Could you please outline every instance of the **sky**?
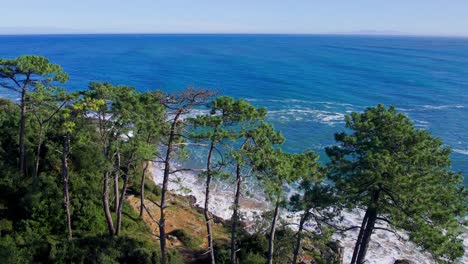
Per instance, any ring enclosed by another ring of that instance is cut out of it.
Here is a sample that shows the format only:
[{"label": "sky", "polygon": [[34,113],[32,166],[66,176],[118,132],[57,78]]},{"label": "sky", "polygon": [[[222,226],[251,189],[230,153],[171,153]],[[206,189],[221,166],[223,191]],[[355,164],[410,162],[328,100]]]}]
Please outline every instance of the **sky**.
[{"label": "sky", "polygon": [[121,33],[256,33],[315,34],[391,34],[414,35],[468,36],[468,0],[230,0],[85,0],[0,0],[0,34]]}]

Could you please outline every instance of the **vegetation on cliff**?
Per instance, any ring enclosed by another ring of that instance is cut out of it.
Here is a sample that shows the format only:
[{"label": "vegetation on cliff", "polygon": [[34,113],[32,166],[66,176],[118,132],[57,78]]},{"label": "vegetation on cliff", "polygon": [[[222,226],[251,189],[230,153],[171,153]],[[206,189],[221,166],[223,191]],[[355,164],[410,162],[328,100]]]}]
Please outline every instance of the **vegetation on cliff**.
[{"label": "vegetation on cliff", "polygon": [[[461,175],[450,170],[449,149],[426,131],[416,129],[408,118],[391,107],[380,105],[346,117],[347,131],[335,134],[337,144],[326,149],[331,162],[325,165],[318,164],[318,155],[309,150],[302,153],[288,153],[282,150],[284,136],[265,120],[267,111],[241,99],[218,97],[211,91],[192,88],[169,94],[162,91],[138,92],[135,88],[104,83],[91,83],[87,89],[67,94],[64,84],[69,77],[60,67],[39,56],[22,56],[17,59],[0,59],[0,87],[20,93],[19,102],[0,98],[0,258],[5,263],[255,263],[340,263],[339,241],[333,241],[332,234],[352,228],[360,229],[351,263],[363,263],[374,230],[406,231],[410,239],[440,262],[455,262],[465,253],[460,236],[463,225],[462,220],[467,213],[467,198]],[[176,180],[173,175],[190,169],[174,165],[179,161],[190,159],[194,148],[200,149],[206,167],[197,174],[204,179],[206,192],[204,208],[198,209],[187,199],[169,193],[168,184]],[[261,189],[272,204],[273,211],[264,213],[249,234],[242,225],[240,197],[246,194],[246,185],[254,183]],[[232,198],[232,218],[223,222],[209,212],[211,180],[223,178],[234,182],[236,192]],[[342,227],[339,222],[340,210],[362,208],[365,212],[361,227]],[[300,212],[299,229],[279,225],[281,212],[286,210]],[[163,168],[162,186],[156,186],[151,179],[152,169]],[[297,187],[298,193],[289,198],[285,186]],[[313,223],[314,229],[306,228],[307,223]],[[194,111],[209,110],[197,115]]]}]

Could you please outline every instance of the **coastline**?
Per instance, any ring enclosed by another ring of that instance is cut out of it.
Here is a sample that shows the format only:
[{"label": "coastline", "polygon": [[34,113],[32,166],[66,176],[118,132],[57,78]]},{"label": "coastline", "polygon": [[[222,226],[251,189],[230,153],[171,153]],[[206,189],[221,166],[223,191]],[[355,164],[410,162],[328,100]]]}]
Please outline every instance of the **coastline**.
[{"label": "coastline", "polygon": [[[398,232],[398,236],[392,233],[380,230],[376,230],[369,245],[368,260],[368,264],[393,264],[396,260],[405,259],[412,261],[412,263],[423,263],[434,264],[436,263],[428,253],[419,251],[416,245],[409,241],[404,241],[399,238],[407,238],[406,233]],[[204,181],[194,172],[179,172],[174,175],[174,180],[169,183],[169,190],[174,193],[183,196],[192,196],[195,200],[194,206],[203,208],[204,198]],[[219,182],[212,185],[210,211],[216,216],[224,220],[229,220],[231,216],[231,201],[234,194],[234,190],[232,185],[228,184],[221,185]],[[250,196],[241,196],[241,210],[244,223],[247,229],[255,223],[255,217],[271,209],[268,201],[257,192]],[[350,261],[354,245],[358,232],[357,230],[351,230],[342,235],[335,234],[333,238],[339,241],[344,251],[344,264]],[[351,226],[360,225],[364,213],[358,210],[353,210],[355,211],[342,213],[343,221],[340,223],[345,226]],[[290,213],[283,209],[280,221],[284,224],[299,223],[299,213]],[[161,169],[156,162],[154,163],[152,173],[153,181],[159,186],[162,178]],[[468,247],[468,229],[463,235],[465,247]],[[468,263],[468,251],[464,255],[459,263]],[[294,224],[289,226],[294,229]],[[308,226],[313,227],[312,222]]]}]

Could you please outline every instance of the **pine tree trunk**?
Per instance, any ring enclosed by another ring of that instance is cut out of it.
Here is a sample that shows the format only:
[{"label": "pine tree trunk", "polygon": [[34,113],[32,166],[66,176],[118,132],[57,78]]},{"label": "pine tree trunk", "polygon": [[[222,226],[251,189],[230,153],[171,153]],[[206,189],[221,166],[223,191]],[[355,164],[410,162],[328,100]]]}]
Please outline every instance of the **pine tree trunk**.
[{"label": "pine tree trunk", "polygon": [[70,205],[69,188],[68,179],[69,181],[68,166],[68,161],[67,161],[69,153],[69,142],[70,140],[68,132],[67,134],[64,138],[62,156],[62,176],[63,188],[64,202],[64,206],[66,213],[67,222],[68,236],[68,240],[72,240],[72,229],[71,220]]},{"label": "pine tree trunk", "polygon": [[146,172],[148,168],[150,162],[148,161],[146,161],[146,163],[142,173],[142,176],[140,186],[140,198],[141,196],[140,205],[140,210],[139,215],[142,219],[144,210],[145,204],[144,206],[145,192],[145,184]]},{"label": "pine tree trunk", "polygon": [[239,207],[241,188],[241,167],[239,163],[237,163],[236,172],[236,187],[234,203],[233,208],[233,214],[231,218],[231,254],[230,263],[232,264],[236,264],[236,258],[237,248],[236,244],[237,236],[237,226],[239,219],[238,213]]},{"label": "pine tree trunk", "polygon": [[[236,188],[233,207],[233,214],[231,218],[231,251],[230,264],[236,264],[237,260],[236,256],[237,250],[236,239],[237,241],[237,227],[239,220],[240,197],[241,193],[242,176],[241,173],[241,164],[237,161],[236,170]],[[250,137],[247,137],[240,147],[240,149],[244,149],[244,148],[251,139]]]},{"label": "pine tree trunk", "polygon": [[374,229],[376,220],[377,218],[377,214],[378,202],[380,194],[380,189],[373,192],[370,203],[366,211],[365,217],[364,217],[357,243],[354,250],[353,257],[351,264],[360,264],[364,263],[368,248],[371,236]]},{"label": "pine tree trunk", "polygon": [[366,212],[362,221],[361,227],[359,231],[358,237],[354,248],[352,257],[351,264],[355,264],[360,247],[362,243],[362,239],[368,220],[369,213],[367,209]]},{"label": "pine tree trunk", "polygon": [[372,208],[367,209],[370,210],[369,214],[369,218],[367,223],[366,228],[364,231],[361,244],[358,255],[356,261],[356,263],[361,264],[365,262],[365,259],[368,247],[370,240],[375,224],[377,216],[376,209]]},{"label": "pine tree trunk", "polygon": [[211,222],[211,218],[209,210],[209,204],[210,186],[212,178],[211,171],[211,163],[212,155],[214,148],[214,142],[211,142],[207,160],[207,172],[205,198],[204,211],[204,215],[206,223],[207,233],[208,245],[208,249],[210,253],[211,260],[211,264],[215,264],[215,259],[213,243],[212,230]]},{"label": "pine tree trunk", "polygon": [[20,123],[19,144],[19,167],[20,175],[23,176],[25,175],[25,148],[24,143],[25,137],[25,133],[26,111],[26,95],[27,89],[26,85],[22,88],[21,95],[21,116]]},{"label": "pine tree trunk", "polygon": [[165,221],[165,217],[166,197],[167,193],[171,166],[170,167],[171,158],[174,146],[175,132],[176,126],[179,118],[182,112],[180,110],[174,118],[171,125],[170,136],[169,134],[168,145],[166,155],[164,163],[165,164],[163,178],[161,193],[160,210],[159,230],[160,238],[161,260],[161,264],[167,264],[168,259],[167,256],[166,242]]},{"label": "pine tree trunk", "polygon": [[36,155],[35,165],[34,178],[36,179],[38,178],[38,174],[40,161],[40,155],[42,143],[43,131],[43,124],[39,124],[39,130],[37,146]]},{"label": "pine tree trunk", "polygon": [[113,177],[114,182],[113,186],[114,196],[114,212],[118,213],[117,212],[119,205],[120,200],[119,195],[119,182],[120,170],[121,158],[120,153],[118,150],[116,153],[116,159],[114,173],[114,179]]},{"label": "pine tree trunk", "polygon": [[127,164],[123,175],[124,179],[124,183],[122,188],[122,192],[120,196],[119,206],[118,207],[116,215],[117,215],[116,232],[115,231],[116,236],[120,235],[121,231],[122,213],[123,206],[128,186],[129,170],[129,164]]},{"label": "pine tree trunk", "polygon": [[109,206],[109,172],[106,171],[104,174],[103,189],[102,202],[103,200],[103,207],[106,220],[108,227],[109,235],[113,237],[115,230],[114,232],[113,220],[111,214],[111,212]]},{"label": "pine tree trunk", "polygon": [[169,165],[170,159],[170,154],[172,151],[172,146],[169,146],[168,149],[165,168],[164,172],[162,188],[161,193],[160,212],[159,229],[160,237],[161,259],[161,263],[163,264],[167,264],[166,240],[165,225],[165,217],[166,195],[168,187],[169,176],[170,164]]},{"label": "pine tree trunk", "polygon": [[297,259],[301,245],[302,233],[304,226],[305,223],[308,218],[310,213],[309,210],[306,210],[302,216],[300,220],[299,226],[297,234],[296,242],[293,254],[293,257],[292,264],[296,264],[297,263]]},{"label": "pine tree trunk", "polygon": [[268,264],[272,264],[273,262],[274,246],[274,242],[276,229],[277,219],[278,221],[279,210],[280,200],[278,199],[276,203],[273,217],[270,231],[269,236],[269,244],[268,251],[267,262]]},{"label": "pine tree trunk", "polygon": [[358,254],[356,259],[356,263],[360,264],[365,262],[366,258],[367,250],[369,248],[369,244],[372,233],[374,231],[375,223],[376,219],[377,221],[377,211],[379,198],[380,194],[380,190],[376,190],[372,195],[371,203],[367,209],[368,214],[368,218],[367,222],[366,227],[362,236],[361,246],[360,246]]}]

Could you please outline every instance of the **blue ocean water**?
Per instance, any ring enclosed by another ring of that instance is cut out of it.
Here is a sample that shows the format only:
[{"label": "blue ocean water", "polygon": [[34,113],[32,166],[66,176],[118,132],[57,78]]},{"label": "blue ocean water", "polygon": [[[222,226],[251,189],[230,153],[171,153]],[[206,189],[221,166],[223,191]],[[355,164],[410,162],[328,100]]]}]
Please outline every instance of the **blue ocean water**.
[{"label": "blue ocean water", "polygon": [[85,89],[90,81],[107,81],[112,83],[133,86],[142,91],[157,89],[172,91],[192,86],[216,89],[221,94],[245,98],[260,106],[265,106],[269,111],[269,119],[286,137],[286,148],[292,152],[311,148],[323,154],[323,147],[333,144],[333,134],[344,129],[343,116],[353,111],[362,111],[367,107],[382,103],[395,106],[410,117],[419,128],[426,129],[453,148],[453,169],[462,171],[468,185],[468,39],[462,38],[308,35],[39,35],[35,36],[0,36],[0,57],[13,57],[25,54],[45,55],[55,63],[61,64],[71,77],[67,85],[68,90]]}]

